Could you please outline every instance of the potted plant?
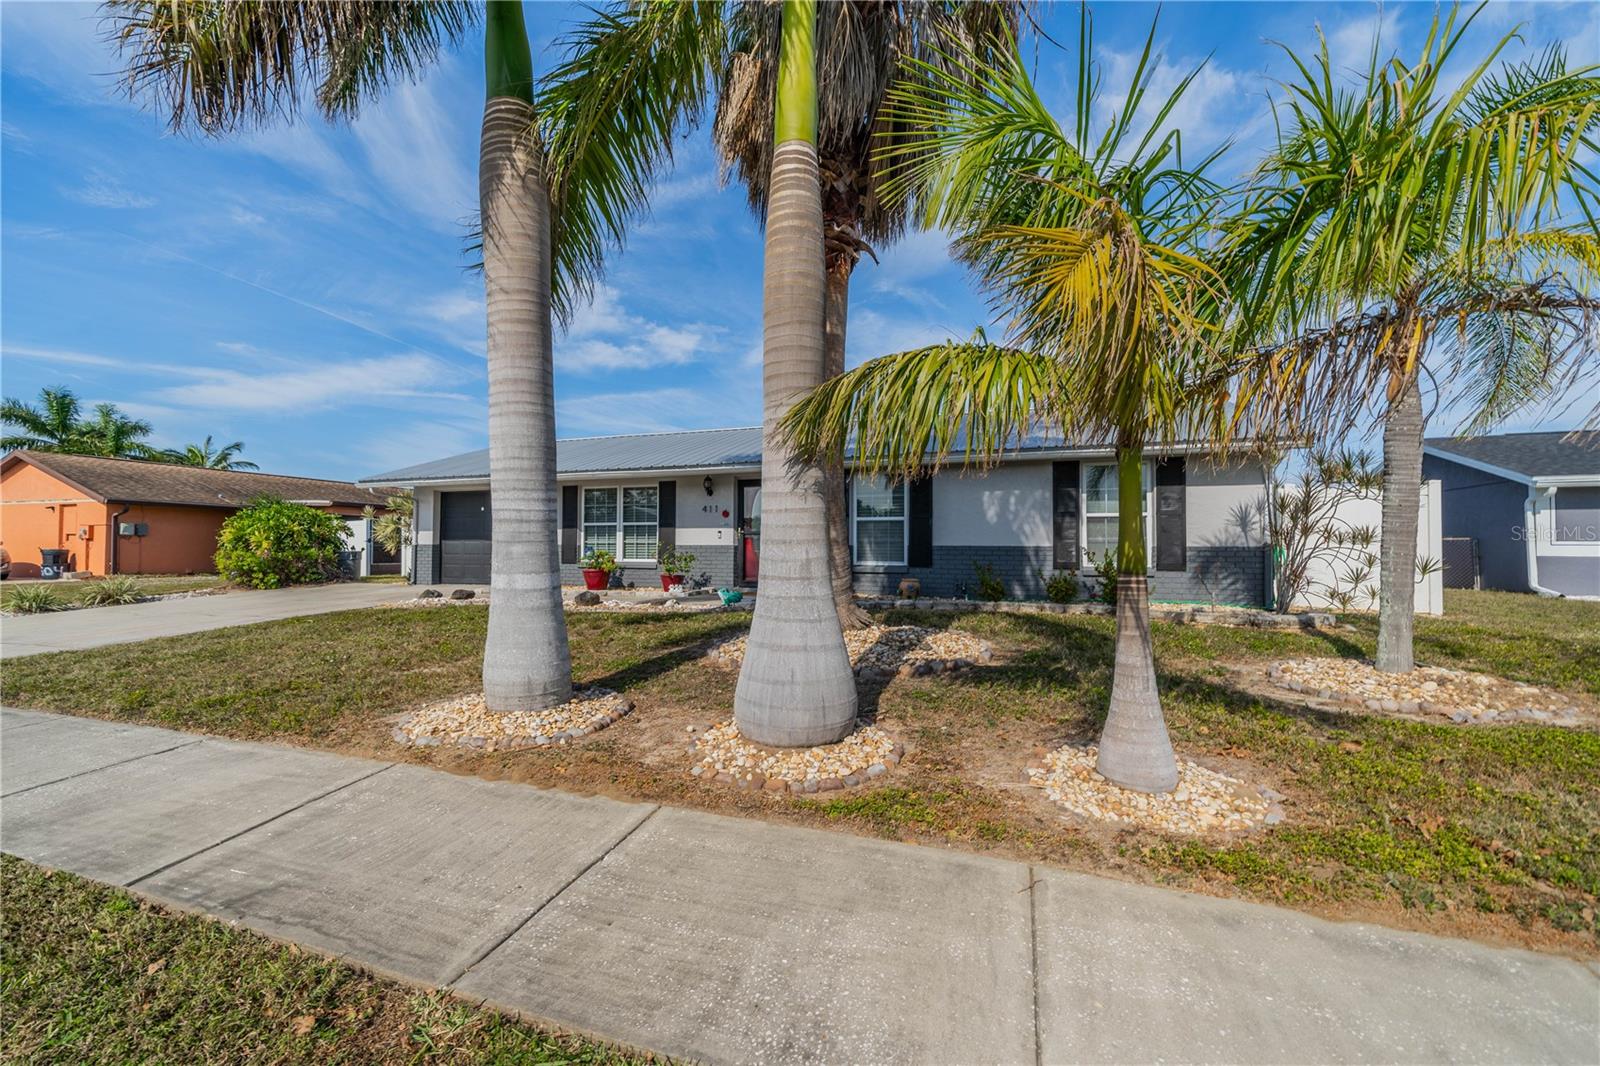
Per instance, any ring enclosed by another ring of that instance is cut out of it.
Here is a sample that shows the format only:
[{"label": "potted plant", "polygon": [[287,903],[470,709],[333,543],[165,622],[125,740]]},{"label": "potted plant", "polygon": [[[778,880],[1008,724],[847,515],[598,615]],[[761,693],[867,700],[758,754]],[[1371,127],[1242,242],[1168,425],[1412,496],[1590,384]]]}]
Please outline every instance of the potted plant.
[{"label": "potted plant", "polygon": [[661,549],[658,555],[658,562],[663,591],[670,591],[674,585],[683,585],[696,560],[693,554],[678,551],[674,546],[666,546]]},{"label": "potted plant", "polygon": [[620,568],[612,551],[594,548],[588,551],[580,561],[586,589],[594,591],[606,590],[611,584],[612,575]]}]

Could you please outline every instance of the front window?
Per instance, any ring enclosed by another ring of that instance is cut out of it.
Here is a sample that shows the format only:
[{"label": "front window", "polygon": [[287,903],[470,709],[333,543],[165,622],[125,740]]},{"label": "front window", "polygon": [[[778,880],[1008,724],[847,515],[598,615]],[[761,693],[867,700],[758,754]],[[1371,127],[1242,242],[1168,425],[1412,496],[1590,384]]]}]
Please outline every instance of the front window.
[{"label": "front window", "polygon": [[583,490],[583,534],[585,551],[598,549],[612,552],[621,561],[649,564],[655,563],[658,544],[658,488],[653,487],[587,488]]},{"label": "front window", "polygon": [[[1084,468],[1084,484],[1082,503],[1085,524],[1083,548],[1097,560],[1114,557],[1118,536],[1119,487],[1117,464],[1086,464]],[[1150,542],[1149,503],[1151,480],[1151,465],[1145,462],[1142,467],[1141,513],[1144,517],[1147,553]]]},{"label": "front window", "polygon": [[1600,487],[1563,486],[1556,490],[1553,501],[1553,519],[1552,542],[1557,543],[1592,543],[1600,541]]},{"label": "front window", "polygon": [[853,509],[855,563],[867,566],[906,565],[906,487],[904,483],[890,485],[883,479],[857,478],[855,484]]}]

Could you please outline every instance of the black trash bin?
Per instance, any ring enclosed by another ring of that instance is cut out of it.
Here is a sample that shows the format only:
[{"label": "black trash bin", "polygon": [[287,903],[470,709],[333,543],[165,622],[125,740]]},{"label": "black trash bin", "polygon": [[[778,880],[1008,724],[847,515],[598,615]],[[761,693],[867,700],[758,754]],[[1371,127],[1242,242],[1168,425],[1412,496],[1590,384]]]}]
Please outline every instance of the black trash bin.
[{"label": "black trash bin", "polygon": [[69,557],[69,551],[62,549],[41,549],[42,560],[40,570],[40,578],[45,579],[59,579],[67,569]]}]

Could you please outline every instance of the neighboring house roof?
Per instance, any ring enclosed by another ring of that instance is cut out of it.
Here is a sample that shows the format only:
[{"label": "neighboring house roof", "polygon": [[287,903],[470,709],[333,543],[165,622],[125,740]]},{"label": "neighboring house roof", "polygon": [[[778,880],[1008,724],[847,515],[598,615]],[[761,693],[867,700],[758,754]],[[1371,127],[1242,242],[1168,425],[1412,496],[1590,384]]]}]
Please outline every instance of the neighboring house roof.
[{"label": "neighboring house roof", "polygon": [[[757,470],[761,462],[761,427],[730,428],[562,439],[557,441],[557,476],[607,473],[732,470]],[[376,483],[406,485],[452,481],[486,481],[489,477],[489,452],[485,449],[419,464],[361,479],[362,484]],[[1058,434],[1032,434],[1007,453],[1009,457],[1041,452],[1105,454],[1112,450],[1104,443],[1068,443]],[[1206,449],[1181,446],[1149,449],[1154,454],[1177,454]],[[958,462],[963,443],[959,441],[954,453]]]},{"label": "neighboring house roof", "polygon": [[1558,478],[1565,480],[1592,478],[1600,482],[1600,431],[1507,433],[1506,434],[1466,438],[1429,438],[1424,441],[1425,453],[1514,480],[1530,483]]},{"label": "neighboring house roof", "polygon": [[322,506],[350,506],[383,505],[386,494],[381,490],[347,482],[240,471],[227,471],[149,461],[26,451],[16,451],[5,457],[6,468],[17,462],[27,462],[100,502],[166,504],[236,508],[264,495]]}]

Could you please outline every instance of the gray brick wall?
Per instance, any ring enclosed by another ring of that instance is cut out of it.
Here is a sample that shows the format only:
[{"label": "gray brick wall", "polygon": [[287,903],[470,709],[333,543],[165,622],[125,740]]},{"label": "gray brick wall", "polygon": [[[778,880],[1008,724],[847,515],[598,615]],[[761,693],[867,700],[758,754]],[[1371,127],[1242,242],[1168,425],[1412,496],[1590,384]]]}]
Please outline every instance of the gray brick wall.
[{"label": "gray brick wall", "polygon": [[[696,557],[694,572],[689,576],[696,581],[702,581],[713,587],[728,586],[734,582],[735,547],[731,546],[713,545],[709,546],[693,546],[692,552]],[[659,569],[655,566],[624,565],[618,579],[624,586],[631,582],[640,587],[659,587]],[[581,567],[575,564],[562,564],[561,579],[565,585],[582,585],[583,579]],[[692,551],[686,546],[684,551]]]},{"label": "gray brick wall", "polygon": [[438,544],[417,543],[413,546],[414,556],[412,583],[426,585],[439,583],[440,565],[441,558]]},{"label": "gray brick wall", "polygon": [[[923,596],[976,598],[978,585],[976,565],[987,565],[1006,586],[1010,599],[1044,599],[1046,594],[1041,574],[1048,576],[1052,569],[1053,553],[1049,547],[935,546],[932,568],[905,567],[882,571],[857,571],[855,586],[860,595],[893,596],[901,579],[909,577],[919,579]],[[1266,605],[1266,549],[1259,547],[1222,547],[1190,545],[1187,551],[1187,572],[1151,571],[1153,600],[1259,607]],[[1084,595],[1089,592],[1092,578],[1085,581]]]}]

